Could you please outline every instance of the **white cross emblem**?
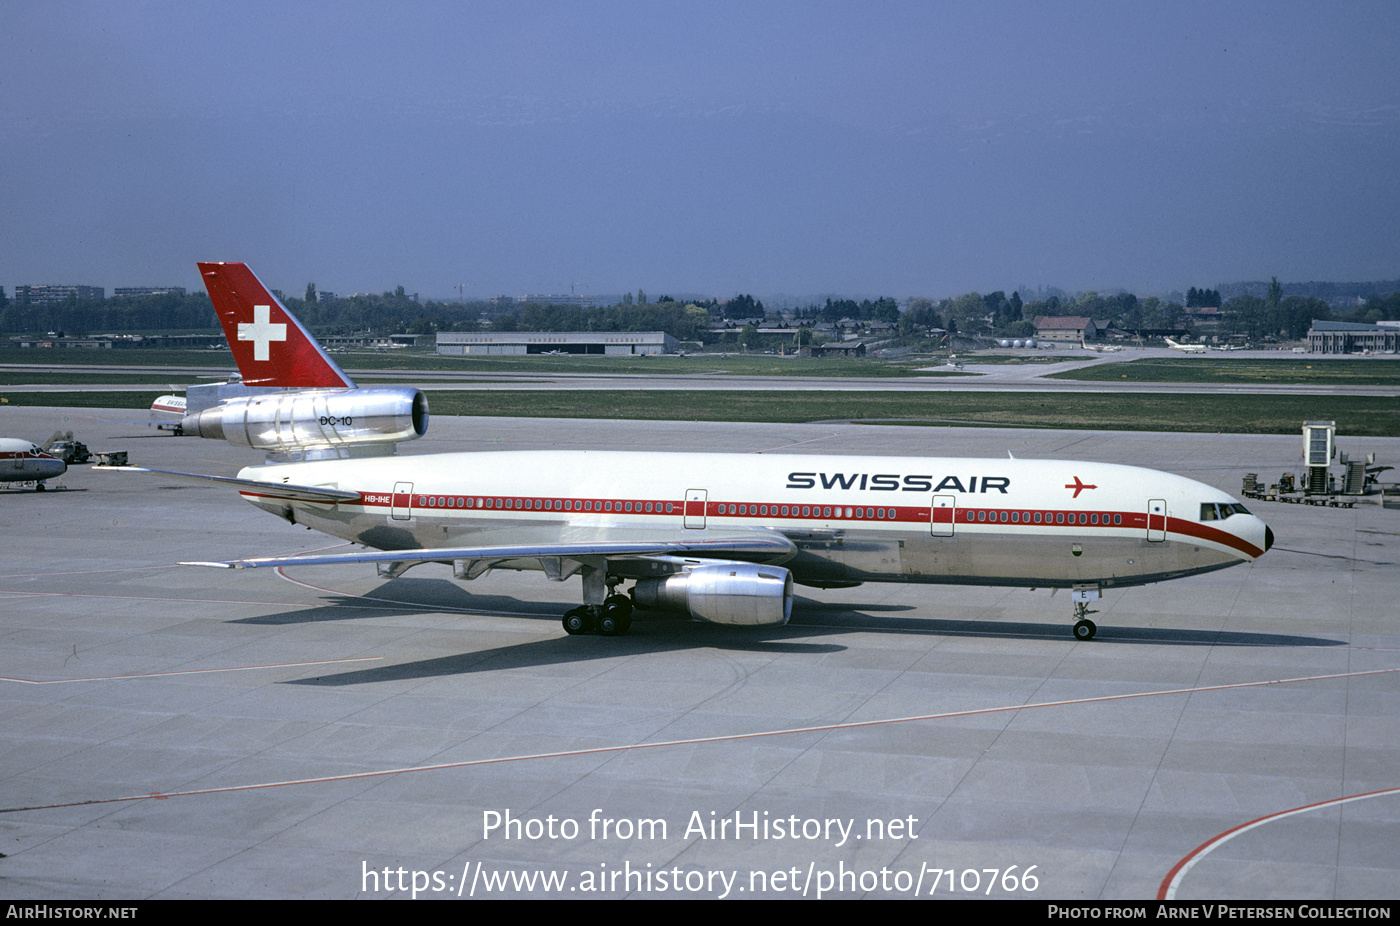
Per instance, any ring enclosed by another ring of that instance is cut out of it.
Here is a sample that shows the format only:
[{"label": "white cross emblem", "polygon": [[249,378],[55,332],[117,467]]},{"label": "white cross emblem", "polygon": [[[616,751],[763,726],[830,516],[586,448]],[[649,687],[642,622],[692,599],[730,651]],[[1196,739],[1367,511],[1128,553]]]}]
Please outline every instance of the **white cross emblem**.
[{"label": "white cross emblem", "polygon": [[270,305],[254,305],[254,319],[253,323],[241,322],[238,327],[238,341],[252,341],[254,345],[254,361],[268,361],[270,357],[270,341],[286,341],[286,324],[271,324],[270,319]]}]

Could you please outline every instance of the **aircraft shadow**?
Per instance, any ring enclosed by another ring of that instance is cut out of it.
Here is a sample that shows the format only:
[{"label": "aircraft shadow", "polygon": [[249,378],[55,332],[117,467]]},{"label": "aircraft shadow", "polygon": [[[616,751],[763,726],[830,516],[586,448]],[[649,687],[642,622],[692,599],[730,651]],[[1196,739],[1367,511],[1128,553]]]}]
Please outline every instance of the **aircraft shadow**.
[{"label": "aircraft shadow", "polygon": [[0,489],[0,495],[25,494],[35,494],[46,497],[76,493],[80,493],[90,491],[85,488],[77,488],[60,485],[50,485],[43,493],[38,492],[31,486],[27,487],[17,486],[6,486]]},{"label": "aircraft shadow", "polygon": [[[791,626],[831,632],[865,631],[869,632],[910,633],[973,637],[1017,637],[1042,638],[1062,641],[1070,637],[1071,623],[1067,616],[1063,621],[1042,622],[902,617],[895,621],[883,620],[868,613],[875,608],[804,601],[800,608],[795,607]],[[1180,628],[1117,626],[1100,623],[1092,644],[1113,644],[1214,646],[1317,647],[1346,646],[1344,641],[1300,635],[1233,631],[1195,630]]]},{"label": "aircraft shadow", "polygon": [[639,620],[635,621],[628,635],[609,638],[590,634],[546,639],[416,661],[290,681],[285,684],[337,687],[378,682],[412,680],[562,664],[575,664],[589,660],[707,648],[771,654],[823,654],[847,650],[843,645],[784,641],[786,627],[749,630],[675,620]]},{"label": "aircraft shadow", "polygon": [[[774,654],[822,654],[847,650],[847,643],[817,642],[823,636],[861,632],[992,638],[1011,637],[1071,642],[1068,621],[1047,622],[960,620],[903,616],[893,619],[876,614],[917,610],[914,606],[875,604],[868,606],[833,604],[798,598],[792,621],[786,626],[748,629],[702,623],[639,612],[628,635],[610,638],[593,635],[561,636],[426,659],[293,680],[286,683],[330,687],[453,676],[703,648]],[[461,612],[463,617],[506,615],[555,625],[572,602],[526,602],[504,596],[471,596],[453,581],[399,578],[378,587],[375,599],[332,595],[327,605],[237,620],[232,623],[275,625],[425,614],[442,615],[445,609]],[[1148,645],[1309,647],[1346,645],[1340,641],[1287,634],[1101,626],[1093,644]]]},{"label": "aircraft shadow", "polygon": [[577,602],[532,602],[499,595],[472,595],[450,580],[399,578],[377,586],[369,597],[350,594],[322,596],[326,604],[235,620],[229,623],[259,625],[289,625],[344,620],[359,620],[369,616],[391,617],[459,612],[464,618],[505,614],[524,620],[542,620],[558,623],[564,612]]}]

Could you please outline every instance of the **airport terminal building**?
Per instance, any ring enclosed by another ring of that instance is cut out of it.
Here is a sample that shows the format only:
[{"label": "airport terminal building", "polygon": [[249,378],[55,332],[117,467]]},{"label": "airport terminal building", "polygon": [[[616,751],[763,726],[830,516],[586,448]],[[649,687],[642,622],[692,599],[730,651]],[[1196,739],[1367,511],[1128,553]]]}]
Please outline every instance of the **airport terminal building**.
[{"label": "airport terminal building", "polygon": [[624,355],[628,356],[673,353],[680,349],[680,341],[663,332],[445,332],[437,332],[436,351],[443,355],[522,355],[547,354]]},{"label": "airport terminal building", "polygon": [[1377,324],[1365,324],[1329,321],[1315,321],[1308,333],[1308,349],[1309,353],[1336,354],[1361,353],[1395,353],[1400,350],[1400,323],[1392,322]]}]

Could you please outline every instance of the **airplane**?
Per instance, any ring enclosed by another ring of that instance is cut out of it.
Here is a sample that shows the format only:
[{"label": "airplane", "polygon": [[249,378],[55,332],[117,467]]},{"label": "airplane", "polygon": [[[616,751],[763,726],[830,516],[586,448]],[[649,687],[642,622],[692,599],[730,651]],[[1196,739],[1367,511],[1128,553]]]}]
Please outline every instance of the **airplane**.
[{"label": "airplane", "polygon": [[398,457],[396,444],[422,436],[430,420],[425,396],[411,387],[357,387],[245,264],[201,263],[199,267],[245,382],[287,389],[233,398],[185,416],[184,433],[263,450],[267,459],[232,478],[131,467],[111,467],[226,485],[266,512],[366,548],[347,553],[186,563],[233,569],[370,563],[388,578],[426,561],[450,564],[457,579],[471,580],[497,568],[539,571],[552,581],[581,577],[583,603],[562,615],[566,633],[625,634],[637,609],[671,611],[705,622],[752,627],[783,625],[791,617],[794,584],[821,589],[854,587],[866,581],[1072,589],[1074,638],[1089,641],[1096,633],[1089,606],[1105,589],[1150,584],[1251,562],[1273,545],[1273,531],[1229,494],[1185,477],[1136,467],[1082,461],[608,451],[473,452]]},{"label": "airplane", "polygon": [[1122,346],[1104,345],[1099,344],[1093,345],[1088,345],[1082,337],[1081,340],[1081,346],[1083,349],[1095,352],[1106,353],[1118,352],[1122,350]]},{"label": "airplane", "polygon": [[67,465],[64,460],[46,452],[37,445],[27,440],[0,438],[0,482],[36,482],[36,491],[46,491],[45,480],[63,475],[66,471]]},{"label": "airplane", "polygon": [[150,408],[153,423],[157,430],[170,430],[178,437],[184,432],[180,424],[187,413],[187,400],[185,396],[167,394],[156,398]]},{"label": "airplane", "polygon": [[186,395],[168,394],[157,397],[150,406],[151,424],[159,430],[170,430],[176,436],[182,436],[184,418],[203,409],[221,404],[231,398],[281,392],[283,388],[275,386],[248,386],[243,383],[241,374],[234,373],[227,376],[226,381],[194,384],[185,387]]},{"label": "airplane", "polygon": [[1196,353],[1203,354],[1207,352],[1206,346],[1199,344],[1185,344],[1179,343],[1170,338],[1164,338],[1165,342],[1171,349],[1178,350],[1188,353]]}]

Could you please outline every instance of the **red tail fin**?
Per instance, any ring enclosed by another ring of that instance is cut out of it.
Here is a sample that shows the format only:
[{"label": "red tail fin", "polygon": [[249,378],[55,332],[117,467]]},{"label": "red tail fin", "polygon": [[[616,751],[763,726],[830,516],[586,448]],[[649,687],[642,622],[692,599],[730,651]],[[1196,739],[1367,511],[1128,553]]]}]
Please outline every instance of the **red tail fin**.
[{"label": "red tail fin", "polygon": [[300,323],[243,263],[201,263],[199,269],[245,384],[251,386],[354,388],[355,384],[310,335]]}]

